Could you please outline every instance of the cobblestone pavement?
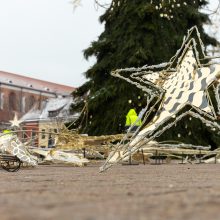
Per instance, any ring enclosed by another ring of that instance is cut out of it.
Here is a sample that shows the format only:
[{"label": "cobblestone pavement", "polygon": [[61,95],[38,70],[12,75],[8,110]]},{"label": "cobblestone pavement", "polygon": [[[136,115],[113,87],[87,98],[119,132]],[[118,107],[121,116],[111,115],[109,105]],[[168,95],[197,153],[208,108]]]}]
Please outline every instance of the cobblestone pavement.
[{"label": "cobblestone pavement", "polygon": [[104,173],[99,173],[98,168],[101,164],[94,164],[86,167],[50,166],[42,166],[32,169],[24,168],[16,173],[9,173],[0,169],[0,219],[21,219],[23,220],[48,219],[101,220],[129,220],[164,219],[175,220],[198,219],[202,220],[215,219],[220,219],[220,165],[210,164],[204,164],[184,165],[176,164],[125,166],[118,165]]}]

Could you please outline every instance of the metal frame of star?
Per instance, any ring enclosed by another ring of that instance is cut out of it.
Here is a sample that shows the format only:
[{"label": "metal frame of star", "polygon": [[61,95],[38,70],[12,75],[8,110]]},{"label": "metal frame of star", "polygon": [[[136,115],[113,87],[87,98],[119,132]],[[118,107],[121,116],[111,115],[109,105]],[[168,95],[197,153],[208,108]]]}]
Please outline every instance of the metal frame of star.
[{"label": "metal frame of star", "polygon": [[[163,101],[165,96],[166,90],[159,86],[170,76],[178,71],[185,56],[189,49],[193,50],[194,57],[196,61],[196,66],[193,67],[196,72],[199,69],[212,67],[213,62],[209,62],[214,58],[205,55],[203,42],[202,41],[197,27],[193,27],[188,31],[188,35],[184,39],[181,48],[177,51],[176,55],[172,57],[168,63],[163,63],[158,65],[148,66],[146,65],[140,68],[133,68],[119,69],[111,73],[113,76],[118,77],[134,85],[149,95],[146,110],[151,102],[156,96],[157,101],[148,111],[147,109],[142,123],[144,124],[156,105]],[[219,90],[219,85],[216,86],[217,78],[214,78],[207,88],[203,90],[211,111],[210,114],[193,105],[189,102],[185,102],[181,108],[173,114],[161,121],[154,130],[146,133],[140,132],[141,128],[143,132],[145,127],[140,128],[129,138],[129,142],[125,144],[128,139],[128,134],[126,134],[122,141],[118,144],[100,169],[102,172],[111,166],[110,161],[116,152],[121,152],[119,157],[116,162],[120,161],[131,154],[134,153],[152,140],[158,137],[168,129],[174,125],[184,117],[188,115],[201,120],[207,126],[220,130],[220,126],[215,122],[220,108],[220,100],[216,90]],[[217,107],[214,107],[208,91],[211,87],[214,89],[217,103]],[[188,110],[179,115],[178,113],[185,108]],[[220,65],[216,68],[220,70]]]}]

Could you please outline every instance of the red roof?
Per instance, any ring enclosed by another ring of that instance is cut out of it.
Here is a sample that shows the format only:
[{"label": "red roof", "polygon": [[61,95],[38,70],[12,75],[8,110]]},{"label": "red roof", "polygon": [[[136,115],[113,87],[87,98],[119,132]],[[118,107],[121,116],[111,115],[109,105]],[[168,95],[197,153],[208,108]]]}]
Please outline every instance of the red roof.
[{"label": "red roof", "polygon": [[12,73],[1,71],[0,72],[0,82],[19,86],[24,87],[29,87],[34,89],[41,90],[46,92],[63,93],[67,94],[66,93],[70,94],[71,92],[75,90],[75,88],[73,87],[55,83],[37,79],[20,75]]}]

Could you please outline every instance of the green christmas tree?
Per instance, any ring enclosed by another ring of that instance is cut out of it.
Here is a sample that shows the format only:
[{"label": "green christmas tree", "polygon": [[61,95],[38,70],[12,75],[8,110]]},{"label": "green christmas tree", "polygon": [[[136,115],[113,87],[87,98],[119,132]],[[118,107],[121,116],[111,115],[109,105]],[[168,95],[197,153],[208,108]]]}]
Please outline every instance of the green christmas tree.
[{"label": "green christmas tree", "polygon": [[[84,51],[85,59],[95,55],[97,61],[86,73],[86,77],[90,80],[80,87],[73,95],[77,97],[87,97],[88,108],[87,125],[82,126],[82,132],[86,132],[90,135],[113,134],[123,132],[125,121],[125,117],[130,108],[134,108],[139,112],[146,104],[146,98],[147,94],[145,94],[135,87],[124,81],[113,77],[109,74],[113,70],[128,67],[137,67],[145,65],[151,65],[166,62],[173,56],[180,47],[182,43],[183,37],[192,26],[196,25],[200,31],[201,37],[205,45],[216,45],[217,41],[209,36],[204,32],[203,25],[209,22],[208,16],[199,11],[201,8],[207,5],[207,1],[201,0],[172,1],[166,0],[155,1],[153,0],[137,0],[133,1],[119,0],[113,0],[110,7],[106,10],[105,14],[100,17],[100,21],[105,24],[105,30],[99,37],[97,41],[92,42],[91,46]],[[77,103],[72,109],[77,109],[83,103]]]}]

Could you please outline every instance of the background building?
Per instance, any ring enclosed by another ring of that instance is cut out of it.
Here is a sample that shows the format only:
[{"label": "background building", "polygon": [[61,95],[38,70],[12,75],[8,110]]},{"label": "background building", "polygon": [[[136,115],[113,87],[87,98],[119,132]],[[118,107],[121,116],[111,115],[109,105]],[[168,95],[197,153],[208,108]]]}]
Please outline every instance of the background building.
[{"label": "background building", "polygon": [[72,97],[59,97],[57,98],[51,98],[44,102],[40,109],[35,105],[32,109],[21,118],[22,126],[22,137],[25,142],[29,142],[31,146],[40,147],[54,147],[55,143],[58,136],[56,135],[60,130],[60,129],[64,128],[64,123],[75,120],[78,116],[78,114],[72,114],[70,111],[70,107],[73,102]]},{"label": "background building", "polygon": [[5,129],[10,125],[9,120],[13,119],[15,114],[17,114],[18,118],[22,117],[26,113],[37,103],[39,109],[41,109],[42,104],[49,98],[64,97],[68,97],[74,91],[73,87],[58,84],[46,81],[36,79],[28,77],[6,72],[0,71],[0,129]]}]

